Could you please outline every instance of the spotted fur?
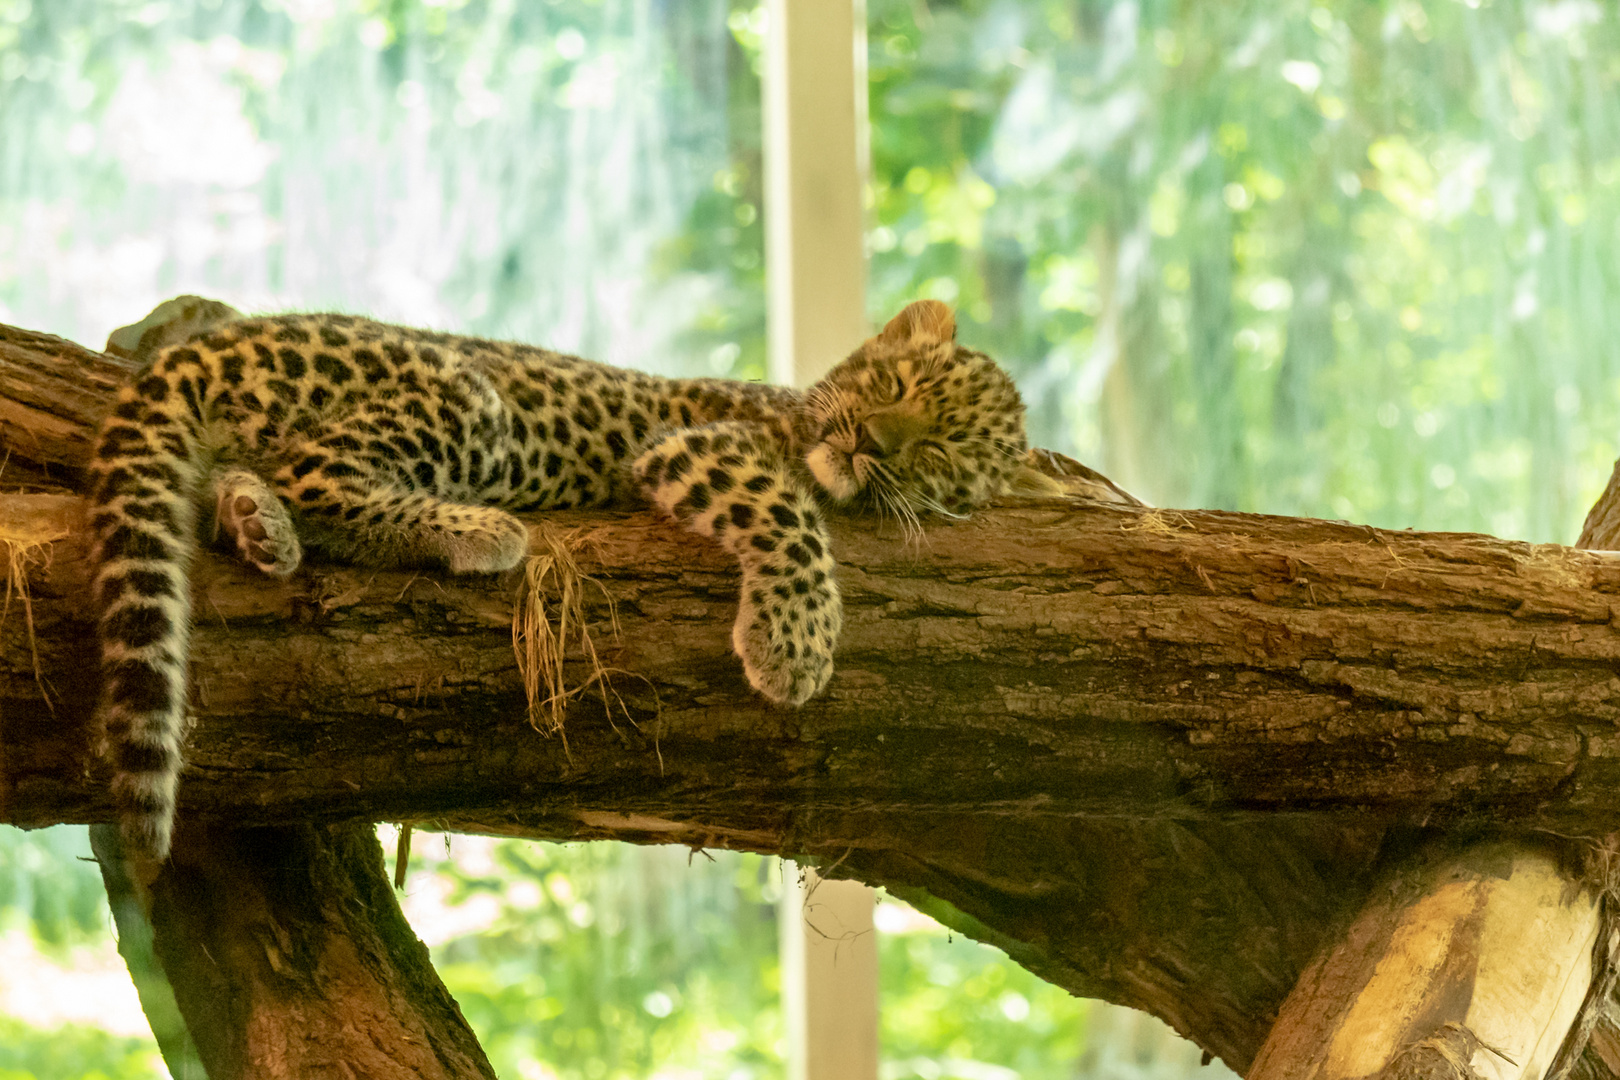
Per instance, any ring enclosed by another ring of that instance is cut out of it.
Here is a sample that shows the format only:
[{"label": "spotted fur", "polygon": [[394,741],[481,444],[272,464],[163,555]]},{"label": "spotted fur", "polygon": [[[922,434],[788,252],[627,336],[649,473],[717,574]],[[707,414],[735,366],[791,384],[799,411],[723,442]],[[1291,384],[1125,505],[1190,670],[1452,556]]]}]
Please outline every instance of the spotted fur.
[{"label": "spotted fur", "polygon": [[159,860],[168,852],[186,724],[189,567],[198,535],[211,535],[268,575],[293,574],[307,548],[368,566],[442,565],[454,572],[500,572],[524,559],[529,533],[514,513],[599,505],[642,496],[687,528],[713,539],[739,560],[743,580],[733,642],[751,685],[772,701],[799,705],[828,684],[841,622],[841,604],[820,499],[866,507],[913,524],[924,513],[961,514],[1005,490],[1024,449],[1023,410],[1011,380],[985,356],[954,344],[954,320],[943,304],[912,304],[807,393],[739,381],[664,379],[523,345],[407,329],[338,314],[243,318],[224,306],[166,305],[125,335],[125,348],[151,358],[126,387],[102,429],[94,461],[95,588],[105,677],[101,711],[127,843]]}]

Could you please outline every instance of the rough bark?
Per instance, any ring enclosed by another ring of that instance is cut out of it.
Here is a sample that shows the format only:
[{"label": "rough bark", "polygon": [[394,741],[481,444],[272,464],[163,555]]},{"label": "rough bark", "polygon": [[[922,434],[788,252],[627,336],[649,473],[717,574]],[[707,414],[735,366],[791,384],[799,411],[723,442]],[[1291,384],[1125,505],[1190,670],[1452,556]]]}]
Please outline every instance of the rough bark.
[{"label": "rough bark", "polygon": [[413,1077],[425,1080],[494,1080],[493,1071],[459,1009],[432,967],[427,948],[412,933],[393,896],[374,831],[364,823],[248,829],[214,826],[193,820],[180,825],[171,858],[152,887],[154,942],[210,1080]]},{"label": "rough bark", "polygon": [[1571,1080],[1607,1080],[1614,1076],[1620,1076],[1620,1007],[1612,999],[1606,1003],[1594,1025],[1585,1054],[1570,1074]]},{"label": "rough bark", "polygon": [[[784,808],[853,814],[843,832],[861,833],[860,815],[1011,811],[1026,819],[1088,815],[1227,820],[1241,812],[1322,810],[1434,824],[1485,816],[1552,828],[1612,828],[1620,817],[1620,640],[1610,623],[1620,561],[1607,555],[1465,535],[1388,533],[1332,523],[1204,512],[1174,514],[1052,502],[1004,508],[931,528],[918,550],[852,521],[834,526],[848,611],[836,679],[826,697],[796,712],[770,707],[750,693],[727,646],[736,578],[722,556],[645,515],[553,515],[535,528],[590,530],[583,562],[616,601],[622,639],[612,644],[599,599],[590,608],[623,710],[586,697],[571,708],[566,743],[530,732],[510,633],[516,578],[458,578],[320,565],[276,584],[213,554],[199,559],[193,660],[197,717],[183,806],[251,823],[359,816],[442,819],[470,827],[536,826],[559,813],[545,796],[567,790],[569,805],[680,818],[696,808],[678,778],[706,768],[728,778],[725,797],[705,812],[706,828],[742,840],[777,835]],[[95,691],[82,534],[71,531],[31,578],[35,645],[14,611],[0,663],[7,755],[0,777],[0,813],[16,823],[100,819],[107,811],[99,776],[85,774],[85,720]],[[0,496],[0,521],[37,514],[73,528],[73,502]],[[34,678],[36,653],[55,716]]]},{"label": "rough bark", "polygon": [[88,458],[95,425],[106,410],[115,390],[135,367],[128,359],[93,351],[58,337],[0,324],[0,442],[6,449],[6,469],[0,476],[8,486],[68,477]]},{"label": "rough bark", "polygon": [[147,890],[132,879],[116,825],[92,826],[92,843],[103,872],[119,933],[119,943],[170,1072],[178,1080],[208,1080],[417,1077],[423,1080],[489,1080],[495,1075],[459,1009],[433,969],[427,948],[410,931],[383,871],[382,855],[372,828],[362,823],[335,826],[241,829],[187,822],[177,834],[174,854]]},{"label": "rough bark", "polygon": [[[196,711],[181,816],[195,827],[291,827],[388,818],[515,835],[686,843],[785,853],[893,889],[1075,992],[1148,1008],[1242,1070],[1301,971],[1359,905],[1378,864],[1423,829],[1496,827],[1602,833],[1620,820],[1620,640],[1612,626],[1620,559],[1457,534],[1391,533],[1337,523],[1053,502],[1000,507],[965,522],[936,522],[915,546],[856,520],[834,525],[848,612],[837,674],[828,695],[795,712],[768,707],[750,692],[728,647],[736,574],[721,555],[643,514],[548,516],[544,528],[589,530],[583,562],[616,601],[622,636],[610,647],[603,601],[589,608],[618,696],[611,712],[589,696],[570,707],[563,741],[532,730],[510,637],[516,582],[311,566],[288,583],[271,583],[215,555],[199,559],[193,663]],[[16,602],[0,635],[0,822],[106,821],[111,813],[87,720],[96,690],[76,501],[0,496],[0,538],[62,535],[31,571],[33,640]]]},{"label": "rough bark", "polygon": [[[1149,1008],[1241,1067],[1331,922],[1363,886],[1392,826],[1493,821],[1568,830],[1612,829],[1620,797],[1614,754],[1620,644],[1607,621],[1617,567],[1605,556],[1463,536],[1376,533],[1343,525],[1211,514],[1164,515],[1067,504],[1007,508],[932,530],[921,553],[843,522],[837,536],[851,618],[829,696],[793,713],[753,698],[726,647],[735,578],[722,559],[644,515],[568,520],[597,530],[589,566],[619,603],[622,642],[604,651],[629,715],[584,698],[571,708],[564,741],[531,731],[510,638],[514,582],[323,568],[275,585],[210,554],[199,561],[194,661],[198,705],[181,815],[248,824],[403,818],[519,835],[701,844],[815,856],[868,880],[944,899],[1029,966],[1075,991]],[[84,555],[75,531],[32,581],[38,657],[56,712],[43,707],[26,632],[14,612],[0,654],[0,817],[18,823],[105,819],[109,812],[85,721],[96,689],[83,601]],[[46,507],[71,524],[72,504]]]}]

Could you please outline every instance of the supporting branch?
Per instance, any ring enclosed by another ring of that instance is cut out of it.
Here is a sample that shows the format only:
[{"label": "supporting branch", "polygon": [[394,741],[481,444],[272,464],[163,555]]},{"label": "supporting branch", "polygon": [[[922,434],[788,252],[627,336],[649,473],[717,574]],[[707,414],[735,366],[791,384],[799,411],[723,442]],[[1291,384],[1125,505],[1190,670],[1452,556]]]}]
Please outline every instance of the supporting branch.
[{"label": "supporting branch", "polygon": [[100,869],[117,937],[118,952],[124,960],[151,1029],[172,1080],[208,1080],[169,981],[154,951],[152,927],[146,911],[150,895],[135,881],[117,825],[101,824],[89,827],[92,850]]},{"label": "supporting branch", "polygon": [[171,859],[152,887],[156,948],[211,1080],[299,1080],[312,1076],[417,1077],[426,1080],[493,1080],[495,1075],[470,1028],[431,965],[427,948],[412,933],[394,898],[374,832],[367,825],[234,829],[191,823],[178,829]]}]

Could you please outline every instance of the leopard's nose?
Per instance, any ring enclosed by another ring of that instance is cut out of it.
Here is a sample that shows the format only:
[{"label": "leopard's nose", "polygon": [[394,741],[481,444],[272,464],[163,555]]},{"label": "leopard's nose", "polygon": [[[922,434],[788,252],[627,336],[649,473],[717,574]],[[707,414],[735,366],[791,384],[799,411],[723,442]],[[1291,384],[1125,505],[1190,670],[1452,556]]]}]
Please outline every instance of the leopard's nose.
[{"label": "leopard's nose", "polygon": [[852,456],[863,455],[875,458],[883,458],[885,450],[874,437],[869,425],[861,424],[856,444],[852,451]]}]

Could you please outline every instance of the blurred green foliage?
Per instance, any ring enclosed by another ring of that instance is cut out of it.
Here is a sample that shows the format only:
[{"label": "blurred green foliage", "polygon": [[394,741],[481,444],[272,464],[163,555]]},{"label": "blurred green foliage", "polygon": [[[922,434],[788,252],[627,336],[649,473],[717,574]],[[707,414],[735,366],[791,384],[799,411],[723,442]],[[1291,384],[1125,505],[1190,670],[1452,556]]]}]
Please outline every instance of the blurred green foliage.
[{"label": "blurred green foliage", "polygon": [[[755,855],[609,844],[559,845],[456,837],[452,859],[426,837],[413,858],[405,905],[433,946],[434,961],[503,1077],[625,1080],[644,1077],[741,1080],[782,1076],[785,1032],[779,1007],[778,900],[783,886],[783,863]],[[908,910],[903,932],[879,935],[884,1077],[1057,1080],[1071,1076],[1082,1046],[1085,1003],[1035,977],[997,951],[947,932]],[[437,942],[435,927],[475,927]]]},{"label": "blurred green foliage", "polygon": [[[869,0],[871,317],[879,322],[920,294],[956,304],[963,340],[993,352],[1020,377],[1037,441],[1080,454],[1158,503],[1336,516],[1396,527],[1469,528],[1534,539],[1570,539],[1620,444],[1620,376],[1611,324],[1620,208],[1620,19],[1593,0],[1300,0],[1211,4],[1133,0]],[[658,370],[760,376],[764,350],[759,74],[764,8],[744,0],[506,3],[478,0],[0,0],[0,316],[90,340],[178,290],[213,292],[250,307],[336,307],[548,343]]]},{"label": "blurred green foliage", "polygon": [[167,1075],[153,1040],[118,1036],[89,1026],[65,1025],[47,1030],[37,1029],[0,1015],[0,1080],[154,1080]]},{"label": "blurred green foliage", "polygon": [[757,194],[758,84],[727,28],[727,0],[521,3],[464,0],[0,0],[0,317],[91,342],[173,293],[191,291],[226,296],[244,309],[345,309],[415,323],[531,340],[653,370],[762,371],[763,303],[738,302],[733,270],[758,272],[762,247]]},{"label": "blurred green foliage", "polygon": [[1620,391],[1613,322],[1620,201],[1620,32],[1613,9],[1583,0],[1287,0],[1277,3],[869,0],[873,156],[872,315],[921,293],[956,303],[964,340],[987,348],[1020,374],[1040,441],[1076,451],[1158,503],[1343,517],[1395,527],[1484,529],[1508,536],[1571,541],[1616,452]]},{"label": "blurred green foliage", "polygon": [[[110,916],[102,884],[83,827],[62,826],[28,832],[0,825],[0,934],[29,934],[44,962],[65,961],[72,950],[95,946],[111,951]],[[154,1039],[120,1036],[89,1026],[71,1023],[37,1029],[16,1018],[0,1015],[0,1080],[143,1080],[166,1075]],[[0,970],[0,988],[35,979],[35,971]]]},{"label": "blurred green foliage", "polygon": [[57,827],[26,832],[9,826],[0,826],[0,933],[27,929],[42,948],[59,955],[70,947],[105,940],[110,920],[104,889],[83,828]]},{"label": "blurred green foliage", "polygon": [[996,950],[948,932],[935,924],[905,932],[879,935],[881,1075],[887,1080],[946,1080],[1070,1080],[1085,1043],[1087,1003],[1043,981]]},{"label": "blurred green foliage", "polygon": [[[780,1075],[778,988],[773,862],[757,857],[736,856],[715,860],[680,849],[638,848],[618,844],[560,845],[458,838],[457,845],[475,858],[433,859],[434,844],[424,837],[424,860],[414,861],[407,892],[427,888],[440,900],[433,908],[450,926],[470,915],[480,930],[433,943],[435,965],[477,1032],[499,1074],[509,1077],[553,1076],[594,1080],[660,1075],[744,1078]],[[418,921],[437,922],[417,906]]]}]

